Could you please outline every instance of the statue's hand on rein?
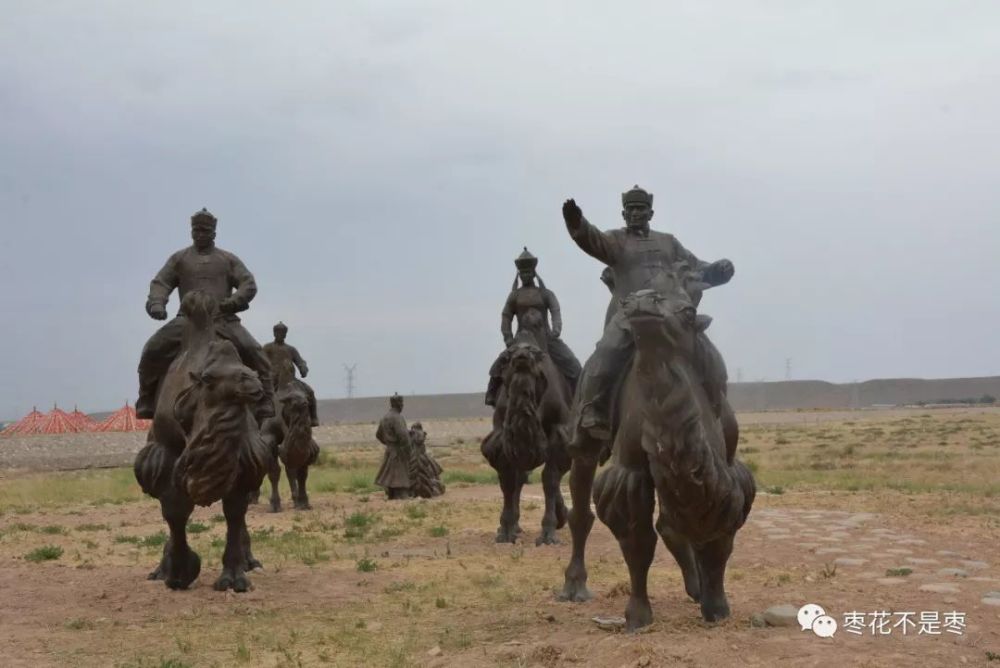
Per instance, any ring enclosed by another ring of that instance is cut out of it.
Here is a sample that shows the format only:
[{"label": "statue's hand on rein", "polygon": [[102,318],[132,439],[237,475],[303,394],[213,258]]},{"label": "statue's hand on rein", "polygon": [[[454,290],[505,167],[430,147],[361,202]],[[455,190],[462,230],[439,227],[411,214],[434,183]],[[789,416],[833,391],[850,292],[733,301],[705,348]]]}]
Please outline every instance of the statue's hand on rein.
[{"label": "statue's hand on rein", "polygon": [[720,259],[710,265],[707,269],[706,274],[712,279],[708,281],[713,286],[726,284],[730,281],[734,274],[735,269],[733,263],[727,259]]},{"label": "statue's hand on rein", "polygon": [[218,308],[220,313],[229,315],[234,314],[240,310],[238,302],[231,297],[219,301]]},{"label": "statue's hand on rein", "polygon": [[167,320],[167,312],[164,304],[148,302],[146,306],[146,310],[148,315],[155,320]]}]

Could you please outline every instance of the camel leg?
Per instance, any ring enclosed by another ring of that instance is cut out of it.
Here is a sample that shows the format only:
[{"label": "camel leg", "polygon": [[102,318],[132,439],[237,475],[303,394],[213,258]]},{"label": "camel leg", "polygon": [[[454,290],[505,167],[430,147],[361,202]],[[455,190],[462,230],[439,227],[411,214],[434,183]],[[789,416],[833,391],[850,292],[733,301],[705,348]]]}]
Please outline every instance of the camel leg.
[{"label": "camel leg", "polygon": [[647,592],[648,574],[655,552],[656,538],[652,521],[652,507],[647,515],[644,512],[633,518],[635,523],[631,530],[616,536],[629,569],[631,588],[631,595],[625,610],[626,630],[633,631],[652,623],[652,611]]},{"label": "camel leg", "polygon": [[305,465],[298,469],[297,484],[298,496],[295,502],[295,507],[304,510],[310,510],[311,506],[309,502],[308,495],[306,489],[306,482],[308,475],[308,465]]},{"label": "camel leg", "polygon": [[276,457],[272,462],[268,472],[268,476],[271,485],[270,512],[281,512],[281,502],[279,486],[281,474],[281,464]]},{"label": "camel leg", "polygon": [[670,527],[667,512],[669,502],[659,490],[665,489],[669,485],[665,477],[665,472],[660,464],[654,461],[649,464],[656,488],[659,507],[659,513],[656,523],[656,529],[668,549],[674,558],[681,570],[686,593],[694,602],[699,602],[701,594],[701,583],[698,563],[692,546],[688,540]]},{"label": "camel leg", "polygon": [[648,469],[648,464],[642,469],[627,467],[615,462],[596,479],[594,498],[598,516],[611,530],[617,539],[629,569],[631,584],[631,595],[625,610],[626,630],[633,631],[652,623],[652,612],[647,593],[648,572],[655,552],[657,538],[652,519],[655,500],[653,481]]},{"label": "camel leg", "polygon": [[580,457],[573,460],[569,480],[572,505],[568,519],[572,537],[572,558],[566,570],[564,588],[560,596],[561,600],[580,602],[590,600],[592,596],[587,587],[587,572],[585,564],[585,548],[595,517],[591,509],[591,494],[597,465],[597,461]]},{"label": "camel leg", "polygon": [[165,546],[160,565],[149,575],[149,579],[163,580],[168,588],[176,590],[187,589],[200,573],[200,558],[189,546],[186,535],[186,526],[194,506],[190,498],[177,490],[171,489],[161,496],[161,512],[170,529],[170,536]]},{"label": "camel leg", "polygon": [[731,614],[724,588],[725,569],[733,548],[733,535],[729,535],[694,549],[701,573],[701,609],[703,620],[710,622],[719,621],[726,618]]},{"label": "camel leg", "polygon": [[559,544],[559,540],[556,534],[557,520],[557,500],[561,499],[560,482],[563,474],[553,460],[551,460],[544,465],[542,472],[542,480],[545,502],[545,509],[541,524],[542,530],[541,534],[536,540],[536,547],[543,544],[550,545]]},{"label": "camel leg", "polygon": [[255,558],[252,552],[250,536],[244,520],[244,524],[242,534],[242,543],[244,550],[244,570],[248,572],[257,569],[262,569],[263,565],[259,560]]},{"label": "camel leg", "polygon": [[500,516],[500,524],[497,531],[496,543],[515,543],[519,532],[519,494],[520,486],[517,479],[523,474],[506,463],[497,469],[500,484],[504,499],[503,504],[503,509]]},{"label": "camel leg", "polygon": [[656,523],[656,529],[668,549],[681,569],[686,593],[695,602],[699,602],[701,595],[701,586],[698,566],[693,548],[689,542],[668,526],[666,518],[662,510],[662,499],[660,500],[661,510]]},{"label": "camel leg", "polygon": [[293,507],[297,509],[298,507],[298,498],[299,494],[298,487],[298,471],[285,464],[285,473],[288,481]]},{"label": "camel leg", "polygon": [[227,524],[226,544],[222,560],[223,564],[222,572],[213,586],[218,591],[224,591],[230,589],[236,592],[247,592],[251,586],[245,572],[247,548],[244,544],[244,540],[249,538],[246,528],[245,517],[248,506],[245,494],[232,492],[223,498],[223,509]]}]

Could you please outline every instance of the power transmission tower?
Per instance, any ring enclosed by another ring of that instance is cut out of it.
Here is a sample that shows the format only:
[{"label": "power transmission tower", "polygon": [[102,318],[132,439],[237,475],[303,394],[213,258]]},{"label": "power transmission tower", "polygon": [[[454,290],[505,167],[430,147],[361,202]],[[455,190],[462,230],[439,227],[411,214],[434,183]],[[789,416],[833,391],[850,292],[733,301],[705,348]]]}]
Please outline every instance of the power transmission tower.
[{"label": "power transmission tower", "polygon": [[349,366],[346,364],[343,365],[346,373],[346,384],[347,398],[351,398],[354,396],[355,384],[355,374],[357,365],[356,363]]}]

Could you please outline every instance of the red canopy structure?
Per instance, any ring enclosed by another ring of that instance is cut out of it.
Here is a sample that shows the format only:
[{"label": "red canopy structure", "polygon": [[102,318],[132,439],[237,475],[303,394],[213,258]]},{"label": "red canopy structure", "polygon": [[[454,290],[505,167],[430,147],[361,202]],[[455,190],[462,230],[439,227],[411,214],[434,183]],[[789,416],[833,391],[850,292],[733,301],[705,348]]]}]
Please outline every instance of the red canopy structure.
[{"label": "red canopy structure", "polygon": [[149,427],[152,421],[138,419],[134,408],[126,402],[124,406],[93,428],[93,431],[101,432],[120,431],[146,431]]},{"label": "red canopy structure", "polygon": [[45,418],[44,414],[38,411],[34,406],[33,410],[26,416],[20,420],[7,426],[0,434],[5,435],[18,435],[30,433],[34,433],[34,428]]},{"label": "red canopy structure", "polygon": [[73,422],[78,428],[78,431],[91,431],[96,427],[97,423],[85,413],[80,412],[75,405],[73,412],[69,414],[69,416]]},{"label": "red canopy structure", "polygon": [[73,422],[73,420],[66,411],[62,410],[57,406],[53,406],[51,411],[46,414],[31,433],[36,434],[69,434],[80,431]]}]

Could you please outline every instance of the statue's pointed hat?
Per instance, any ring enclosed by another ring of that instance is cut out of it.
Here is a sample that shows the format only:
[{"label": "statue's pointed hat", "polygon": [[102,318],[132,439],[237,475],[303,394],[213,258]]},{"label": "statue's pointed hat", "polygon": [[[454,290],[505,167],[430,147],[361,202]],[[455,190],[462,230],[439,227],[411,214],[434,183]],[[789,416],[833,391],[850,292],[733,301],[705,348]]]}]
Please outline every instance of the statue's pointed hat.
[{"label": "statue's pointed hat", "polygon": [[530,253],[525,245],[523,252],[513,261],[518,269],[518,270],[535,269],[538,263],[538,258]]}]

